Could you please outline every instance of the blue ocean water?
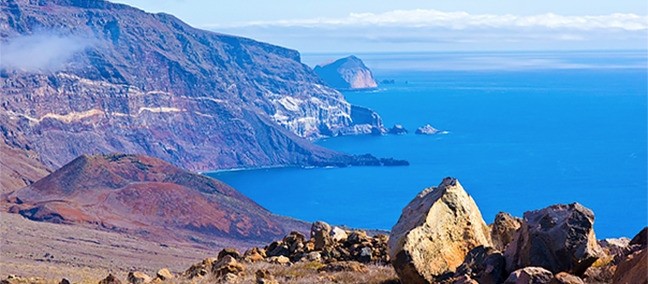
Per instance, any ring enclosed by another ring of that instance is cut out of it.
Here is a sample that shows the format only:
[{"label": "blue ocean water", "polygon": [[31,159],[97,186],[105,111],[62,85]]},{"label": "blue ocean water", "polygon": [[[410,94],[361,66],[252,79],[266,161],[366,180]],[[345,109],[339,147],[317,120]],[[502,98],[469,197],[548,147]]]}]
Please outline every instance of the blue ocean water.
[{"label": "blue ocean water", "polygon": [[[436,185],[446,176],[457,177],[479,206],[486,222],[490,224],[497,212],[504,211],[521,217],[525,211],[543,208],[551,204],[578,202],[593,210],[596,216],[595,229],[598,238],[626,236],[631,237],[648,224],[647,173],[647,59],[645,51],[628,52],[584,52],[359,54],[379,80],[394,79],[395,84],[381,86],[379,90],[344,93],[351,103],[372,108],[381,115],[386,125],[401,124],[411,131],[427,123],[449,133],[444,135],[360,136],[332,138],[316,142],[326,147],[354,154],[370,153],[382,157],[393,157],[410,161],[410,167],[356,167],[333,169],[304,169],[288,168],[209,173],[233,186],[273,212],[309,221],[319,220],[356,227],[390,229],[398,219],[401,210],[421,189]],[[303,59],[311,65],[340,55],[306,55]]]}]

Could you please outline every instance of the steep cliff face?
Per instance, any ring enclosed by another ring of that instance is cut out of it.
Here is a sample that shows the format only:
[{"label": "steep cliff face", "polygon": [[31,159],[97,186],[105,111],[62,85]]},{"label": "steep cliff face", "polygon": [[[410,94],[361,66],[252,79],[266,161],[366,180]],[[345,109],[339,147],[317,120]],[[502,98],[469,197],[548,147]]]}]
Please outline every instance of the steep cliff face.
[{"label": "steep cliff face", "polygon": [[84,226],[128,233],[159,241],[170,241],[207,240],[213,237],[246,240],[267,241],[280,237],[293,230],[305,231],[307,227],[305,223],[272,214],[224,183],[204,176],[187,172],[161,160],[149,156],[113,154],[109,155],[81,156],[53,173],[31,185],[6,195],[6,201],[13,205],[9,210],[33,220]]},{"label": "steep cliff face", "polygon": [[314,70],[324,82],[328,85],[339,90],[350,90],[369,89],[376,88],[377,84],[370,69],[365,66],[361,59],[355,56],[351,56],[342,58],[328,64],[316,66]]},{"label": "steep cliff face", "polygon": [[[155,156],[193,170],[280,165],[303,165],[351,162],[352,157],[316,146],[304,139],[330,135],[357,133],[351,113],[351,106],[340,93],[323,85],[317,76],[301,62],[299,52],[247,39],[194,29],[172,16],[164,14],[150,14],[127,6],[103,1],[47,0],[40,1],[9,0],[1,2],[0,28],[3,44],[3,56],[15,64],[3,64],[0,76],[3,94],[0,98],[0,122],[3,127],[2,137],[6,144],[21,149],[30,148],[37,152],[46,166],[57,168],[81,154],[116,152],[141,153]],[[48,56],[66,60],[55,65],[37,61]],[[17,41],[21,52],[11,52]]]}]

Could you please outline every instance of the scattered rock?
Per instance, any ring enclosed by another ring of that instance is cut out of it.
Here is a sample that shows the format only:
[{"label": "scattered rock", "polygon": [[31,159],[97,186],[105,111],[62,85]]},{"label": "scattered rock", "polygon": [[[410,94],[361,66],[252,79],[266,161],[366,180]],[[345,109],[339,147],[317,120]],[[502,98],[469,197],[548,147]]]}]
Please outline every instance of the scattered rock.
[{"label": "scattered rock", "polygon": [[332,241],[330,234],[331,232],[331,226],[323,221],[318,221],[313,223],[310,231],[311,237],[314,241],[315,246],[315,250],[320,250],[327,246],[331,245]]},{"label": "scattered rock", "polygon": [[338,227],[333,227],[330,233],[330,235],[333,241],[338,242],[342,242],[347,240],[348,236],[345,230],[342,229]]},{"label": "scattered rock", "polygon": [[282,265],[290,265],[291,263],[289,258],[285,256],[274,256],[269,258],[266,260],[270,263]]},{"label": "scattered rock", "polygon": [[279,283],[269,271],[265,269],[260,269],[255,272],[256,279],[256,283],[259,284],[279,284]]},{"label": "scattered rock", "polygon": [[453,178],[445,178],[439,186],[425,189],[405,207],[396,225],[392,228],[389,238],[389,250],[391,262],[403,283],[423,283],[434,282],[436,277],[448,272],[453,272],[463,261],[468,251],[480,245],[489,246],[491,242],[489,230],[481,215],[479,210],[474,201],[465,191],[459,182]]},{"label": "scattered rock", "polygon": [[243,256],[243,260],[247,262],[256,262],[264,260],[266,256],[265,250],[260,248],[255,247],[246,251]]},{"label": "scattered rock", "polygon": [[98,282],[100,284],[121,284],[121,281],[112,274],[110,273],[107,277]]},{"label": "scattered rock", "polygon": [[163,281],[169,280],[175,278],[175,276],[167,268],[163,268],[159,270],[158,269],[157,275],[156,273],[157,278]]},{"label": "scattered rock", "polygon": [[311,261],[321,262],[322,260],[321,253],[316,251],[314,251],[307,254],[306,254],[305,258],[308,262],[309,261],[313,262]]},{"label": "scattered rock", "polygon": [[415,133],[417,134],[424,135],[431,135],[435,134],[439,132],[440,131],[429,124],[426,125],[418,128],[417,129]]},{"label": "scattered rock", "polygon": [[403,128],[405,127],[399,124],[395,124],[389,131],[388,133],[391,134],[397,135],[402,134],[406,134],[408,133],[407,129]]},{"label": "scattered rock", "polygon": [[550,284],[585,284],[585,282],[580,278],[574,275],[564,272],[559,272],[561,273],[556,274],[552,280],[551,279]]},{"label": "scattered rock", "polygon": [[128,275],[127,279],[129,283],[134,284],[141,284],[148,283],[152,281],[152,278],[148,275],[142,272],[138,271],[130,271]]},{"label": "scattered rock", "polygon": [[518,229],[520,228],[522,222],[521,219],[514,217],[507,213],[503,212],[499,212],[495,217],[494,223],[490,225],[491,229],[491,236],[494,248],[501,251],[504,251],[506,247],[514,238]]},{"label": "scattered rock", "polygon": [[61,284],[71,284],[71,282],[66,278],[62,278],[62,280],[58,283]]},{"label": "scattered rock", "polygon": [[217,259],[221,259],[225,256],[228,255],[232,257],[237,260],[241,260],[241,256],[237,249],[233,248],[223,248],[218,254]]},{"label": "scattered rock", "polygon": [[[224,279],[229,278],[233,275],[236,276],[240,276],[245,269],[245,266],[237,261],[235,258],[230,255],[226,255],[213,264],[212,269],[212,273],[217,277]],[[227,274],[231,274],[229,277]]]},{"label": "scattered rock", "polygon": [[566,205],[554,205],[543,209],[524,213],[524,221],[514,240],[507,248],[505,254],[508,271],[530,266],[536,266],[545,268],[554,273],[565,272],[580,276],[599,258],[601,250],[596,240],[593,229],[594,215],[592,211],[577,203]]},{"label": "scattered rock", "polygon": [[188,279],[199,278],[206,276],[211,270],[212,272],[213,265],[216,261],[218,259],[214,258],[205,258],[201,263],[195,264],[193,265],[182,274],[182,276]]},{"label": "scattered rock", "polygon": [[543,268],[539,267],[524,267],[526,268],[519,269],[511,273],[504,283],[507,284],[541,284],[550,283],[553,278],[553,274],[549,271]]},{"label": "scattered rock", "polygon": [[625,260],[618,265],[614,274],[612,282],[614,284],[630,284],[628,283],[637,284],[644,284],[648,283],[648,249],[644,249],[633,253],[627,256]]},{"label": "scattered rock", "polygon": [[352,261],[342,261],[338,262],[334,262],[330,263],[325,266],[318,269],[319,272],[341,272],[345,271],[350,272],[368,272],[368,268],[364,265],[360,263]]}]

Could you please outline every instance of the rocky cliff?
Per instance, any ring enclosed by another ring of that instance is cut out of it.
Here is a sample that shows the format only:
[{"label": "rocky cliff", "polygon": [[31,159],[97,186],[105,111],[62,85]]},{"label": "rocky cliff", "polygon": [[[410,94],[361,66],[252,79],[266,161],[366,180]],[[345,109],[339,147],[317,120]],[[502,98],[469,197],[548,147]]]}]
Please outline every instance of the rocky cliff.
[{"label": "rocky cliff", "polygon": [[6,144],[18,149],[35,151],[47,167],[58,168],[81,154],[120,152],[152,155],[192,170],[287,165],[349,164],[355,158],[316,146],[305,139],[329,135],[357,133],[354,129],[383,127],[377,124],[358,126],[351,114],[352,107],[339,92],[325,86],[311,69],[300,62],[300,55],[296,51],[243,38],[198,30],[167,14],[150,14],[128,6],[104,1],[58,0],[29,1],[25,0],[1,1],[0,26],[3,48],[0,81],[2,92],[0,99],[0,132]]},{"label": "rocky cliff", "polygon": [[369,89],[376,88],[377,84],[370,69],[365,66],[361,59],[355,56],[349,56],[337,60],[331,63],[316,66],[314,70],[319,76],[328,85],[339,90],[350,90]]},{"label": "rocky cliff", "polygon": [[9,211],[33,220],[78,225],[126,233],[158,241],[172,241],[219,245],[218,239],[246,241],[268,241],[284,235],[293,230],[307,231],[307,224],[284,217],[274,215],[226,184],[208,177],[187,172],[161,160],[149,156],[113,154],[111,155],[81,156],[53,173],[29,186],[5,195],[3,201],[9,203]]}]

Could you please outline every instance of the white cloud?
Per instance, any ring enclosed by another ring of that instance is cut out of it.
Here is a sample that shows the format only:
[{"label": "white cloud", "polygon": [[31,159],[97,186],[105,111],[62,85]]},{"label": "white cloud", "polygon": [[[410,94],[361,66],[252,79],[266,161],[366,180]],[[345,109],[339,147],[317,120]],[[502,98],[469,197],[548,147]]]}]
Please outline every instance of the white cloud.
[{"label": "white cloud", "polygon": [[0,69],[13,70],[18,70],[30,72],[45,71],[53,72],[63,68],[65,64],[69,62],[75,53],[79,52],[92,45],[92,41],[82,37],[73,35],[63,35],[50,31],[48,32],[39,32],[29,35],[22,35],[15,37],[9,38],[5,41],[1,42],[0,55]]},{"label": "white cloud", "polygon": [[637,31],[648,30],[648,16],[641,16],[634,14],[615,13],[607,15],[585,16],[566,16],[550,13],[537,15],[523,16],[507,14],[502,15],[488,14],[470,14],[466,12],[448,12],[426,9],[418,9],[414,10],[397,10],[380,13],[352,13],[345,17],[337,18],[323,18],[295,19],[268,21],[256,21],[228,24],[219,24],[205,25],[205,27],[214,28],[270,27],[317,27],[374,26],[447,28],[457,30],[481,28],[536,28],[559,29],[592,30],[616,30]]}]

